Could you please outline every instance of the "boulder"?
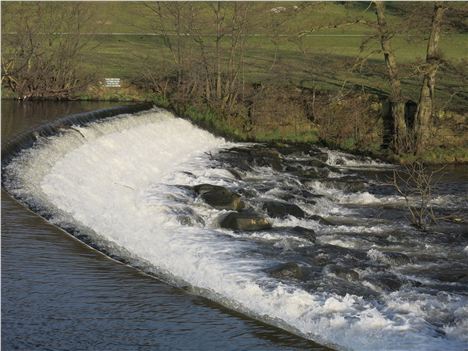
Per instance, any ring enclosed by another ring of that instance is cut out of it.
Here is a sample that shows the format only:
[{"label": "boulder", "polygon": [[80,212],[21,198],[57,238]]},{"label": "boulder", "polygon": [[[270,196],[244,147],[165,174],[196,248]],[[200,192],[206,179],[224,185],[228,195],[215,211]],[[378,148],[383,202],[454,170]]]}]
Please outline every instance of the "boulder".
[{"label": "boulder", "polygon": [[290,204],[285,202],[275,201],[266,201],[262,203],[262,208],[267,212],[270,217],[277,218],[284,218],[290,215],[299,218],[304,218],[306,214],[300,207],[294,204]]},{"label": "boulder", "polygon": [[242,212],[232,212],[226,215],[221,218],[219,223],[222,228],[233,229],[231,230],[251,231],[262,230],[271,228],[271,223],[265,218],[257,214],[252,211],[244,211]]},{"label": "boulder", "polygon": [[300,280],[304,279],[305,275],[303,269],[296,263],[292,262],[288,262],[288,263],[279,264],[278,266],[271,268],[267,271],[270,275],[276,278],[283,279],[287,278],[292,279],[296,279]]},{"label": "boulder", "polygon": [[194,191],[208,204],[213,207],[217,209],[224,210],[239,210],[244,208],[245,206],[244,202],[241,200],[241,196],[221,186],[212,185],[208,184],[201,184],[193,187]]}]

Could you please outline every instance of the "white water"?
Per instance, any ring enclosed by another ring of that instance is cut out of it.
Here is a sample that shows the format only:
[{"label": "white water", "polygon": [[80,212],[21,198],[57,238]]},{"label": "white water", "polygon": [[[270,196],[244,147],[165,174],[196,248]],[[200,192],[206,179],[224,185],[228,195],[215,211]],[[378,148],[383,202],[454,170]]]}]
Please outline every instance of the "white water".
[{"label": "white water", "polygon": [[[149,271],[160,274],[178,284],[189,284],[195,291],[232,308],[322,343],[346,350],[461,350],[467,347],[466,333],[468,313],[464,300],[445,296],[423,296],[417,298],[405,289],[386,295],[383,302],[376,302],[352,295],[341,296],[328,292],[310,293],[297,286],[287,285],[267,276],[262,270],[270,263],[260,258],[246,255],[252,244],[219,230],[214,223],[219,212],[199,204],[199,209],[209,221],[204,225],[183,226],[177,217],[187,211],[186,191],[174,185],[191,185],[207,182],[224,184],[236,182],[229,173],[209,168],[210,162],[207,152],[214,153],[230,144],[162,111],[156,110],[135,116],[124,116],[78,128],[85,138],[74,131],[66,131],[63,135],[42,140],[33,148],[25,151],[6,168],[8,178],[7,187],[14,195],[45,210],[52,215],[52,221],[61,226],[72,225],[91,236],[93,240],[106,249]],[[456,323],[443,328],[447,337],[439,336],[426,321],[441,312],[456,313]],[[258,239],[273,240],[279,239],[265,234],[258,234]],[[286,224],[293,219],[288,219],[277,225]]]}]

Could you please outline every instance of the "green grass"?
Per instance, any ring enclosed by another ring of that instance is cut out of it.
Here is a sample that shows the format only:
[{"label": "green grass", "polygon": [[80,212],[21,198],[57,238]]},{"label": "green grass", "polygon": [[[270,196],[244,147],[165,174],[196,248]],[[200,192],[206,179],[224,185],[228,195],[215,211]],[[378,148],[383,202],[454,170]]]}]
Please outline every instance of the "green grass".
[{"label": "green grass", "polygon": [[[375,22],[375,14],[367,2],[343,3],[258,2],[250,4],[253,17],[251,32],[257,35],[248,38],[243,75],[248,82],[257,82],[279,78],[306,87],[334,91],[349,87],[361,87],[378,91],[389,91],[382,53],[374,53],[368,57],[368,63],[361,70],[349,71],[359,53],[359,48],[366,35],[373,34],[373,29],[363,24],[317,30],[302,39],[304,54],[299,49],[295,34],[314,28],[323,27],[360,18],[370,22]],[[142,2],[90,2],[85,4],[94,15],[91,22],[84,24],[84,32],[111,33],[134,33],[129,35],[100,35],[92,38],[83,61],[84,68],[96,72],[98,78],[113,77],[129,80],[140,77],[145,69],[158,69],[164,71],[171,62],[171,55],[160,37],[144,36],[136,34],[154,32],[159,20]],[[403,93],[413,100],[418,100],[420,79],[412,76],[413,70],[410,64],[425,57],[426,43],[420,36],[402,37],[394,37],[393,42],[403,81]],[[451,109],[468,110],[468,89],[460,77],[443,73],[438,75],[436,96],[441,105],[452,97]],[[468,57],[468,33],[443,33],[440,46],[445,59],[457,62]],[[198,10],[202,34],[214,33],[212,12],[206,3],[192,3]],[[398,27],[401,20],[399,11],[409,8],[413,4],[387,3],[387,20],[390,25]],[[271,36],[274,32],[271,25],[272,20],[283,23],[276,30],[279,34],[290,33],[291,37],[280,37],[276,64],[272,63],[276,51]],[[3,31],[14,30],[15,22],[4,16],[2,23]],[[379,49],[379,43],[375,39],[369,43],[366,53]],[[18,2],[3,3],[2,13],[8,13],[8,8],[18,6]],[[272,7],[285,7],[287,12],[276,14],[271,12]],[[223,45],[227,50],[229,38],[225,38]],[[431,3],[422,3],[422,7],[431,7]],[[294,11],[292,6],[301,6],[300,10]],[[316,35],[347,35],[325,37]],[[166,2],[165,6],[175,5]]]},{"label": "green grass", "polygon": [[[347,87],[362,87],[379,91],[389,91],[384,62],[380,53],[369,56],[367,65],[361,70],[351,72],[350,69],[359,53],[360,37],[308,37],[304,39],[306,49],[306,53],[302,54],[295,44],[285,38],[281,40],[276,62],[273,62],[275,48],[269,37],[256,36],[248,39],[245,61],[244,77],[247,81],[256,82],[273,79],[284,79],[305,87],[334,91]],[[125,80],[131,80],[141,76],[144,70],[168,66],[171,62],[170,52],[163,44],[161,38],[148,36],[115,36],[109,35],[96,37],[90,44],[91,49],[87,54],[84,61],[86,68],[95,71],[100,78],[109,77],[119,77]],[[403,93],[413,100],[418,100],[420,85],[420,78],[410,76],[412,72],[411,62],[418,58],[423,58],[425,54],[425,42],[412,43],[398,37],[394,45],[397,51],[397,59],[401,66],[401,73],[403,80]],[[457,75],[439,74],[437,78],[437,86],[436,97],[441,105],[454,93],[458,93],[452,97],[452,108],[459,110],[468,110],[468,89]],[[455,62],[466,57],[466,42],[468,35],[457,34],[442,38],[442,46],[445,57]],[[378,43],[374,42],[372,47],[377,48]]]},{"label": "green grass", "polygon": [[461,163],[468,163],[468,149],[465,147],[458,147],[444,148],[439,147],[435,148],[432,148],[423,152],[422,154],[417,157],[413,155],[404,155],[400,157],[400,162],[404,164],[413,162],[417,160],[422,160],[429,164]]}]

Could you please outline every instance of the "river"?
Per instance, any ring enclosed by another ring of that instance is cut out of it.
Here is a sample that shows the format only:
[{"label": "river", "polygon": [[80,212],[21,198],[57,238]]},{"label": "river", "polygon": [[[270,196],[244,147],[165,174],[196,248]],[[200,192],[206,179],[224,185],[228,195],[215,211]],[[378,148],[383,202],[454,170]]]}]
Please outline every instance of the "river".
[{"label": "river", "polygon": [[[424,234],[407,224],[405,202],[387,182],[395,166],[314,146],[303,148],[286,146],[274,149],[266,145],[229,143],[159,109],[148,111],[66,129],[59,136],[39,137],[34,147],[25,150],[3,169],[5,188],[16,198],[52,222],[54,226],[19,205],[2,190],[2,346],[8,349],[173,349],[326,350],[312,341],[340,350],[459,350],[467,347],[468,243],[466,223],[443,221]],[[265,216],[273,225],[272,229],[247,232],[220,228],[219,222],[228,212],[210,207],[191,188],[203,182],[226,187],[240,194],[249,209]],[[111,106],[98,103],[18,103],[9,101],[2,104],[2,142],[30,128],[69,113]],[[435,190],[433,205],[437,214],[453,214],[466,221],[467,191],[467,167],[448,167]],[[74,234],[80,241],[65,234],[58,226]]]}]

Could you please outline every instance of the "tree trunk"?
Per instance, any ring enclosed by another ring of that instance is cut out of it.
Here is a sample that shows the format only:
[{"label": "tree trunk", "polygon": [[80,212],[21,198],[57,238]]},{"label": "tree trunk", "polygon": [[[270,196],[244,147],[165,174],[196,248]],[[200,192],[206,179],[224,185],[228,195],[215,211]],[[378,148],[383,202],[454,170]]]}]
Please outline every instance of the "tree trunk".
[{"label": "tree trunk", "polygon": [[218,1],[216,7],[216,64],[216,96],[219,101],[222,96],[222,89],[221,68],[220,46],[222,37],[221,30],[221,23],[223,19],[221,17],[221,3],[222,2]]},{"label": "tree trunk", "polygon": [[438,50],[443,14],[446,8],[442,3],[438,2],[434,6],[434,11],[432,21],[432,27],[427,47],[426,66],[420,93],[420,97],[415,120],[415,153],[420,154],[427,145],[430,137],[430,132],[432,121],[432,117],[434,105],[434,92],[436,75],[440,62],[440,58]]},{"label": "tree trunk", "polygon": [[392,120],[385,124],[392,126],[391,135],[392,144],[391,146],[394,152],[399,153],[404,150],[407,143],[407,128],[405,118],[404,102],[402,97],[401,86],[396,59],[391,44],[391,36],[386,23],[385,14],[385,8],[383,2],[378,1],[374,1],[376,12],[381,45],[384,56],[391,88],[390,103],[390,113],[389,115]]}]

